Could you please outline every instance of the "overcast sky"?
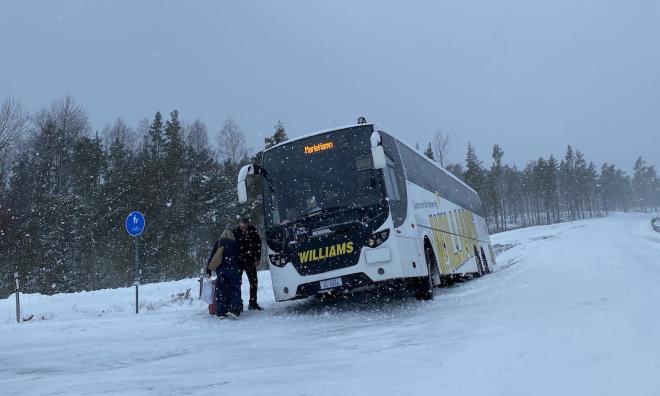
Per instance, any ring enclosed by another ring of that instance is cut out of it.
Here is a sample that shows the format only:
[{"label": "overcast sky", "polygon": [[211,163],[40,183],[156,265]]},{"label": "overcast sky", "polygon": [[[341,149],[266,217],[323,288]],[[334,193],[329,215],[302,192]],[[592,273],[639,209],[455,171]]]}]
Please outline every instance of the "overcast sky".
[{"label": "overcast sky", "polygon": [[430,2],[340,1],[216,1],[210,2],[118,1],[2,1],[0,12],[0,100],[15,95],[33,112],[56,98],[70,93],[88,112],[96,130],[121,115],[131,126],[159,109],[165,113],[176,107],[184,120],[203,119],[214,133],[230,115],[243,127],[250,148],[259,149],[277,120],[283,120],[291,137],[354,121],[361,114],[406,142],[426,144],[437,127],[451,133],[451,160],[462,162],[468,140],[475,144],[481,160],[490,165],[490,149],[495,142],[504,148],[506,162],[521,165],[539,156],[562,155],[566,144],[577,146],[599,165],[606,160],[629,170],[638,154],[660,166],[660,1],[463,1]]}]

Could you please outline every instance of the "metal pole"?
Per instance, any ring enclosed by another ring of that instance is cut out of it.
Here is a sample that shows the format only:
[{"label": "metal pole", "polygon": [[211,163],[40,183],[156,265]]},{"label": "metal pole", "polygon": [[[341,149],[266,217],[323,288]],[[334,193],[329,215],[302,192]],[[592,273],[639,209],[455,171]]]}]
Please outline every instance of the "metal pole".
[{"label": "metal pole", "polygon": [[16,317],[17,323],[20,323],[21,321],[20,299],[19,294],[20,294],[19,275],[17,271],[15,271],[14,274],[16,288],[15,292],[16,298]]},{"label": "metal pole", "polygon": [[138,270],[138,237],[134,237],[135,253],[135,261],[134,265],[135,265],[134,271],[135,287],[135,302],[136,314],[139,313],[139,306],[138,297],[139,293],[138,289],[139,281],[138,275],[139,277]]}]

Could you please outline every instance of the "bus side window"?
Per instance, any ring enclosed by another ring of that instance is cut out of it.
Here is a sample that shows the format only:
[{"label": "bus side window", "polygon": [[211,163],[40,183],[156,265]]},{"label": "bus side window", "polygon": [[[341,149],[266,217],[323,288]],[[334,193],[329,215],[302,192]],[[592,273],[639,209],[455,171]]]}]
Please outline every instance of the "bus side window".
[{"label": "bus side window", "polygon": [[394,170],[392,161],[388,157],[387,162],[387,166],[383,170],[383,176],[385,180],[385,184],[387,193],[387,196],[391,199],[399,201],[401,198],[399,189]]},{"label": "bus side window", "polygon": [[387,166],[383,170],[383,177],[385,180],[385,188],[387,191],[387,197],[396,201],[401,201],[401,195],[399,192],[399,186],[396,181],[396,174],[394,171],[394,162],[388,155],[386,158]]},{"label": "bus side window", "polygon": [[393,166],[389,166],[387,167],[391,176],[392,183],[394,188],[394,195],[396,200],[401,200],[401,198],[398,184],[395,172]]}]

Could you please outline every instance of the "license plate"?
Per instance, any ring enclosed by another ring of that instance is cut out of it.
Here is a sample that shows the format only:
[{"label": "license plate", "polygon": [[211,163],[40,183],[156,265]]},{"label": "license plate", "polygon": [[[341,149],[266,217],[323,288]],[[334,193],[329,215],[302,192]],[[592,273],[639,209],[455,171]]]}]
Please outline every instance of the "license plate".
[{"label": "license plate", "polygon": [[320,288],[321,290],[339,287],[342,286],[342,281],[341,277],[336,277],[338,278],[334,278],[320,281]]}]

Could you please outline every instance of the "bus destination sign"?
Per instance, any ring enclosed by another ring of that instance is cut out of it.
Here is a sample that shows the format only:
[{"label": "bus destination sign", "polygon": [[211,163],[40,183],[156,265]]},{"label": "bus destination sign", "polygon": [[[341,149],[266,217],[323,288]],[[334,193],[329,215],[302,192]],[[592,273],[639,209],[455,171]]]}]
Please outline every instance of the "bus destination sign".
[{"label": "bus destination sign", "polygon": [[324,142],[309,146],[305,146],[304,149],[305,154],[311,154],[319,152],[328,150],[333,149],[334,145],[333,142],[329,141],[330,142]]}]

